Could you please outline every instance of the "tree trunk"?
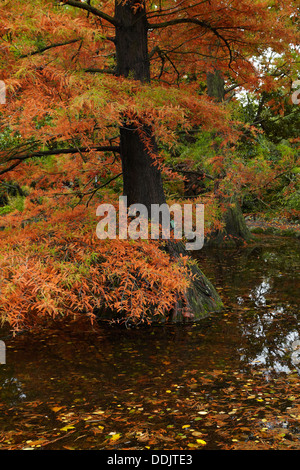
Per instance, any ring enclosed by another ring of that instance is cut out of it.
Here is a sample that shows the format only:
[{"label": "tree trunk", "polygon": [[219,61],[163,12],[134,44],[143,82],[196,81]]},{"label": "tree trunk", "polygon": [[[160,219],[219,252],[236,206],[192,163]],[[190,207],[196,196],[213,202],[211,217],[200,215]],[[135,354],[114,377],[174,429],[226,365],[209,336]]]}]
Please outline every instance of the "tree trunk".
[{"label": "tree trunk", "polygon": [[[161,204],[166,203],[160,171],[144,144],[138,131],[134,125],[129,124],[120,129],[120,143],[122,159],[123,179],[123,191],[127,198],[128,205],[136,203],[144,204],[147,208],[150,215],[151,211],[151,204]],[[143,130],[147,137],[151,141],[152,147],[156,151],[156,145],[151,133],[150,129],[144,128]]]},{"label": "tree trunk", "polygon": [[[151,204],[162,204],[166,202],[160,171],[150,153],[157,154],[157,145],[150,126],[145,124],[141,120],[137,122],[138,118],[133,122],[125,113],[123,123],[120,129],[120,142],[123,173],[123,192],[127,199],[128,206],[135,203],[145,204],[150,214]],[[132,78],[141,82],[150,82],[150,65],[148,57],[148,26],[145,11],[145,5],[138,0],[129,0],[125,3],[116,0],[115,7],[115,17],[121,26],[116,28],[116,36],[115,40],[117,64],[116,69],[118,75]],[[197,320],[205,316],[210,312],[220,310],[222,306],[221,300],[214,288],[195,263],[191,263],[190,269],[192,282],[190,288],[186,294],[186,302],[191,320]],[[179,253],[188,254],[183,247],[169,241],[165,247],[176,262],[180,262]],[[186,317],[182,302],[178,301],[171,316],[172,321],[183,321]],[[145,138],[151,145],[151,152],[145,142]],[[133,9],[136,5],[137,9]]]},{"label": "tree trunk", "polygon": [[211,234],[208,240],[206,240],[206,246],[219,246],[225,243],[230,244],[238,245],[251,240],[251,234],[248,228],[239,203],[235,197],[224,199],[224,196],[221,201],[225,205],[226,209],[223,218],[224,226],[222,230],[219,230]]},{"label": "tree trunk", "polygon": [[119,0],[115,0],[115,17],[122,26],[116,28],[115,44],[116,48],[116,59],[117,63],[116,70],[117,75],[128,77],[144,82],[150,82],[150,64],[148,56],[148,28],[147,19],[145,13],[145,5],[143,1],[138,0],[129,0],[125,3]]},{"label": "tree trunk", "polygon": [[[144,139],[148,139],[154,153],[158,152],[157,147],[150,128],[140,123],[140,127],[132,122],[124,115],[124,124],[120,130],[120,141],[123,175],[123,191],[127,198],[128,205],[136,203],[145,204],[149,213],[151,204],[160,204],[165,203],[165,198],[160,171],[145,144]],[[121,23],[121,27],[116,28],[116,36],[115,40],[117,64],[116,70],[118,75],[132,78],[141,82],[150,82],[150,63],[148,57],[148,27],[145,12],[145,7],[142,2],[138,10],[133,9],[139,3],[135,0],[129,0],[126,4],[116,0],[115,9],[115,18]]]},{"label": "tree trunk", "polygon": [[223,78],[220,72],[216,69],[215,68],[214,72],[209,72],[206,74],[207,86],[207,94],[218,102],[222,102],[224,100],[225,92],[225,83]]}]

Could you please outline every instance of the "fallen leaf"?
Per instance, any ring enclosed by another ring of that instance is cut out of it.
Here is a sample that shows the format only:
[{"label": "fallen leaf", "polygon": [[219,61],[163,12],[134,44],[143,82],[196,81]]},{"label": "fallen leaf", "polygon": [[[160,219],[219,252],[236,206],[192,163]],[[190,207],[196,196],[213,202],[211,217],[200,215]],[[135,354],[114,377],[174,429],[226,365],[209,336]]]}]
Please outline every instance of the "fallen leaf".
[{"label": "fallen leaf", "polygon": [[121,434],[115,433],[117,434],[113,434],[110,438],[111,441],[115,441],[119,439],[121,436]]},{"label": "fallen leaf", "polygon": [[193,431],[195,432],[192,432],[192,435],[195,437],[199,437],[203,436],[203,433],[197,431]]},{"label": "fallen leaf", "polygon": [[75,429],[75,426],[71,425],[68,425],[62,428],[59,429],[62,431],[67,431],[71,429]]},{"label": "fallen leaf", "polygon": [[97,410],[92,413],[95,414],[100,415],[106,413],[102,410]]},{"label": "fallen leaf", "polygon": [[201,445],[206,445],[207,444],[206,441],[205,441],[201,439],[197,439],[196,442]]},{"label": "fallen leaf", "polygon": [[58,406],[50,408],[53,410],[51,411],[57,412],[62,409],[64,408],[61,406]]}]

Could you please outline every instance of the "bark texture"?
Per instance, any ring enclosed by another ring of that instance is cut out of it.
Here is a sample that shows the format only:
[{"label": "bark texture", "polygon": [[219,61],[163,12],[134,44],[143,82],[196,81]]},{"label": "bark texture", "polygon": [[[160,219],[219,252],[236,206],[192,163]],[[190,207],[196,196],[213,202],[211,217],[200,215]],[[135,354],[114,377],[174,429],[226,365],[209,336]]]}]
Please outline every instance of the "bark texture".
[{"label": "bark texture", "polygon": [[115,44],[116,46],[116,58],[117,64],[116,73],[121,76],[130,77],[143,82],[150,81],[150,64],[148,56],[148,30],[147,19],[145,13],[145,6],[143,2],[138,3],[136,0],[129,0],[125,3],[116,0],[115,7],[115,17],[121,26],[116,28]]},{"label": "bark texture", "polygon": [[[165,203],[165,198],[161,175],[161,173],[150,153],[146,148],[138,129],[129,123],[120,129],[120,136],[123,176],[123,192],[127,197],[128,205],[136,203],[144,204],[147,208],[150,215],[151,204],[161,204]],[[144,126],[143,131],[144,136],[150,140],[153,150],[156,150],[156,145],[154,139],[151,135],[151,130]]]},{"label": "bark texture", "polygon": [[227,244],[240,245],[251,240],[251,234],[248,228],[238,200],[233,196],[230,201],[226,201],[225,204],[226,210],[223,217],[224,226],[222,230],[219,230],[211,234],[208,240],[205,241],[206,246],[221,246],[225,243]]}]

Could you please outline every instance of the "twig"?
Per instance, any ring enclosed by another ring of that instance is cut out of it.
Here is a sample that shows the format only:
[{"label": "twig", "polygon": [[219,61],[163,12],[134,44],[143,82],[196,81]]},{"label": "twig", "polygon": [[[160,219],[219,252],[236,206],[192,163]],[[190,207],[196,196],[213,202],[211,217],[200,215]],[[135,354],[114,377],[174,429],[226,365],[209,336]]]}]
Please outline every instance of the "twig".
[{"label": "twig", "polygon": [[81,199],[86,195],[91,194],[87,202],[86,201],[86,206],[87,208],[91,200],[96,193],[97,191],[106,186],[116,179],[122,175],[122,172],[120,173],[102,185],[91,191],[84,194],[83,194]]},{"label": "twig", "polygon": [[46,443],[41,443],[41,447],[43,447],[47,445],[51,444],[58,441],[70,436],[70,435],[74,434],[77,430],[76,429],[72,431],[71,431],[68,433],[55,439],[44,442]]},{"label": "twig", "polygon": [[42,53],[52,48],[68,45],[79,41],[82,41],[82,39],[73,39],[71,40],[59,43],[55,43],[44,47],[35,51],[33,51],[29,53],[21,55],[20,58],[26,58],[37,54]]}]

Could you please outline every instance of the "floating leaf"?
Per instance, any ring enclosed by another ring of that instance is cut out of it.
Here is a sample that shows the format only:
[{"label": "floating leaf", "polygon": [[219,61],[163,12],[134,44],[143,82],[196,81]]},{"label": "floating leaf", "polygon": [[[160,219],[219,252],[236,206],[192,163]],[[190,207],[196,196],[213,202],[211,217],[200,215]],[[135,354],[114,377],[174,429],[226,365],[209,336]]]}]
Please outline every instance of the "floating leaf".
[{"label": "floating leaf", "polygon": [[205,441],[201,439],[198,439],[196,440],[197,444],[204,445],[208,444],[205,442],[207,441]]},{"label": "floating leaf", "polygon": [[110,438],[111,441],[115,441],[118,440],[121,436],[122,435],[118,433],[114,433],[116,434],[113,434]]},{"label": "floating leaf", "polygon": [[63,410],[63,406],[58,406],[50,408],[53,409],[51,410],[55,412],[55,413],[61,410],[62,408]]},{"label": "floating leaf", "polygon": [[199,437],[203,436],[203,433],[197,431],[193,431],[195,432],[192,432],[192,435],[195,437]]},{"label": "floating leaf", "polygon": [[75,429],[75,426],[71,425],[66,425],[68,426],[65,426],[59,430],[63,431],[69,431],[71,429]]}]

